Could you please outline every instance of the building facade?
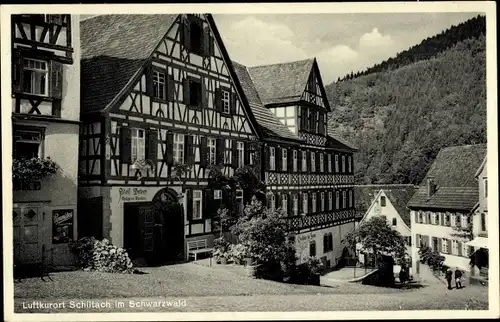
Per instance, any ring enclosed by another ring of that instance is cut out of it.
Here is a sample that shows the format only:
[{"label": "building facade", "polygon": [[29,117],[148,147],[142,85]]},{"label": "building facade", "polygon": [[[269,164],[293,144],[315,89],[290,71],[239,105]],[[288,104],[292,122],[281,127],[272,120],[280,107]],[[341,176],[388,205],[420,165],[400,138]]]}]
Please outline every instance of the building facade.
[{"label": "building facade", "polygon": [[14,253],[16,260],[22,263],[43,263],[47,265],[57,266],[72,265],[73,259],[67,243],[77,235],[77,190],[78,144],[80,108],[80,74],[79,17],[72,15],[37,15],[12,15],[11,20],[12,44],[12,112],[13,134],[13,162],[26,170],[33,169],[50,160],[59,166],[57,173],[48,177],[28,182],[14,179],[13,203]]},{"label": "building facade", "polygon": [[470,272],[469,257],[472,253],[472,249],[467,244],[470,239],[470,232],[472,224],[472,214],[479,197],[479,189],[474,176],[486,154],[486,144],[447,147],[440,151],[423,181],[407,205],[411,209],[412,249],[413,273],[418,275],[420,266],[418,251],[423,246],[428,246],[433,250],[441,253],[445,258],[444,265]]},{"label": "building facade", "polygon": [[273,209],[281,208],[288,215],[292,229],[291,235],[295,240],[299,261],[303,262],[310,256],[320,257],[326,266],[335,266],[345,253],[345,248],[342,242],[345,235],[354,229],[354,196],[353,187],[354,181],[353,154],[355,149],[329,134],[327,130],[327,115],[331,110],[323,86],[319,69],[315,58],[301,61],[264,66],[248,67],[233,62],[236,72],[257,119],[258,124],[262,130],[262,153],[263,159],[262,170],[263,178],[268,190],[268,206]]}]

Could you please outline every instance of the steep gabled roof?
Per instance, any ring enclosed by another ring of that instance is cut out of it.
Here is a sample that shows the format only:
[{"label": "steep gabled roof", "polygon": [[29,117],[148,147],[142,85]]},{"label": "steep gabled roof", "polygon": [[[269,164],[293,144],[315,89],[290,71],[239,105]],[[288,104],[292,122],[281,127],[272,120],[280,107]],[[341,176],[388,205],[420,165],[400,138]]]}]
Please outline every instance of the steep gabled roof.
[{"label": "steep gabled roof", "polygon": [[238,79],[242,87],[244,93],[248,100],[249,104],[262,132],[266,137],[271,138],[277,137],[282,138],[300,141],[299,137],[289,130],[287,126],[280,122],[271,111],[264,106],[254,85],[246,67],[243,65],[233,61],[232,64]]},{"label": "steep gabled roof", "polygon": [[314,63],[314,59],[307,59],[305,60],[268,65],[257,66],[248,68],[248,72],[264,105],[279,103],[289,103],[299,101],[306,87],[307,82]]},{"label": "steep gabled roof", "polygon": [[81,35],[81,103],[83,112],[95,111],[104,109],[112,103],[131,80],[136,73],[138,73],[170,28],[178,15],[167,14],[155,15],[132,15],[115,14],[111,15],[100,15],[81,21],[80,25]]},{"label": "steep gabled roof", "polygon": [[[408,204],[408,207],[417,208],[430,208],[453,209],[470,210],[476,204],[478,197],[478,186],[474,176],[476,172],[486,155],[486,144],[458,146],[444,148],[440,151],[417,191]],[[436,189],[435,193],[428,197],[426,183],[428,178],[432,178],[436,185]]]},{"label": "steep gabled roof", "polygon": [[411,224],[410,215],[410,211],[407,207],[407,203],[412,197],[418,187],[410,184],[382,184],[378,185],[362,185],[354,187],[356,204],[356,209],[357,217],[363,217],[366,213],[374,201],[376,196],[382,191],[384,192],[402,219],[409,228]]}]

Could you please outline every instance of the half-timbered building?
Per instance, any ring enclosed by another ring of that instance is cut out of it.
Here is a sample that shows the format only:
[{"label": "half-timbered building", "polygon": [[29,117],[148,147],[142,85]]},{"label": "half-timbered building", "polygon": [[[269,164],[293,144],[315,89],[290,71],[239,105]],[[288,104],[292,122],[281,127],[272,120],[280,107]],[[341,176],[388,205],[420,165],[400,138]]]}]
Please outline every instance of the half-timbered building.
[{"label": "half-timbered building", "polygon": [[[174,260],[187,257],[188,250],[195,248],[211,248],[213,237],[211,219],[216,208],[211,206],[222,198],[222,191],[209,186],[209,174],[212,165],[222,166],[222,173],[230,177],[235,170],[249,164],[260,165],[259,133],[254,116],[243,93],[212,17],[205,14],[171,15],[110,15],[98,16],[82,21],[82,116],[83,125],[80,142],[79,180],[80,208],[79,236],[89,235],[108,238],[116,246],[124,246],[132,257],[158,257],[148,255],[163,254],[162,260]],[[233,199],[241,203],[242,192],[237,190]]]},{"label": "half-timbered building", "polygon": [[346,233],[354,229],[354,196],[353,153],[357,150],[335,136],[329,135],[327,128],[327,115],[331,110],[327,99],[316,59],[308,59],[302,61],[264,66],[248,67],[233,62],[236,72],[262,131],[262,168],[263,178],[269,190],[268,203],[271,208],[281,208],[288,214],[292,229],[291,235],[295,240],[299,261],[305,260],[310,256],[320,257],[327,266],[335,266],[341,258],[345,250],[341,242]]},{"label": "half-timbered building", "polygon": [[[13,221],[14,255],[17,264],[44,264],[54,266],[71,265],[73,258],[69,252],[68,242],[76,236],[78,147],[80,98],[79,17],[66,14],[57,15],[39,14],[18,14],[11,16],[12,80],[12,104],[13,160],[16,164],[13,183]],[[29,180],[20,180],[16,171],[40,172],[49,158],[59,166],[57,173],[45,178]]]}]

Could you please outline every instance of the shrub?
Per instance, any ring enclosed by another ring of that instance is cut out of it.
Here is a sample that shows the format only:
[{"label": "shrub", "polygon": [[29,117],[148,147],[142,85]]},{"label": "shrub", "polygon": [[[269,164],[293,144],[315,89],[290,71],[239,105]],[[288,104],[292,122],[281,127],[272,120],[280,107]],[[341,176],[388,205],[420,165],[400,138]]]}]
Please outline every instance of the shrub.
[{"label": "shrub", "polygon": [[307,267],[311,274],[318,275],[323,271],[324,267],[323,262],[322,264],[321,260],[316,257],[309,257],[307,261],[306,262]]},{"label": "shrub", "polygon": [[234,245],[230,245],[228,253],[230,259],[231,259],[236,262],[244,260],[245,258],[249,256],[248,248],[245,245],[241,244],[238,244]]},{"label": "shrub", "polygon": [[94,270],[102,272],[119,273],[134,273],[133,265],[125,249],[114,246],[106,239],[100,241],[92,237],[85,237],[75,242],[69,244],[70,249],[78,255],[78,265],[85,270]]},{"label": "shrub", "polygon": [[13,160],[13,180],[16,181],[26,183],[37,181],[54,174],[59,170],[59,165],[53,161],[49,158],[44,159],[40,158],[33,158],[27,159]]}]

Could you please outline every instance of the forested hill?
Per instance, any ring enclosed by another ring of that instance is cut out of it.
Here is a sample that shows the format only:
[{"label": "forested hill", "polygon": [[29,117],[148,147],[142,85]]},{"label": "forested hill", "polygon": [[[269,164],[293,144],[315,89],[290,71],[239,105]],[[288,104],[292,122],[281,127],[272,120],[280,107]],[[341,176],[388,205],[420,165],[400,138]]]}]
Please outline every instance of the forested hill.
[{"label": "forested hill", "polygon": [[460,42],[429,59],[418,61],[395,69],[372,73],[349,80],[335,83],[325,86],[333,111],[329,116],[329,125],[360,149],[355,157],[355,167],[357,183],[361,184],[374,183],[404,183],[419,184],[439,151],[442,147],[486,142],[486,58],[484,33],[480,33],[477,38],[471,37]]},{"label": "forested hill", "polygon": [[413,46],[406,50],[398,54],[394,57],[373,66],[363,71],[353,72],[344,76],[341,80],[339,77],[338,81],[349,80],[353,78],[387,70],[390,70],[402,67],[418,61],[429,59],[463,41],[471,38],[475,38],[485,33],[486,27],[486,16],[478,16],[441,32],[440,34],[427,38],[417,45]]}]

